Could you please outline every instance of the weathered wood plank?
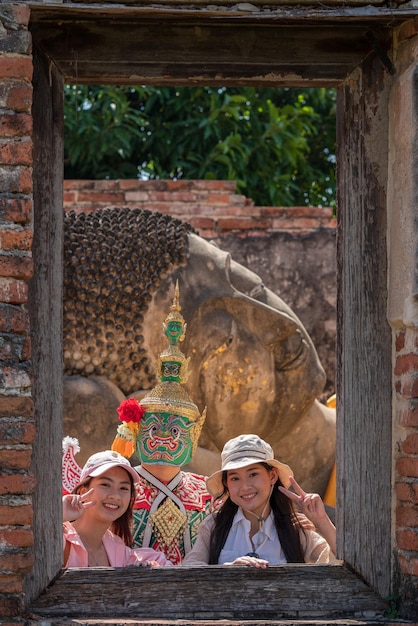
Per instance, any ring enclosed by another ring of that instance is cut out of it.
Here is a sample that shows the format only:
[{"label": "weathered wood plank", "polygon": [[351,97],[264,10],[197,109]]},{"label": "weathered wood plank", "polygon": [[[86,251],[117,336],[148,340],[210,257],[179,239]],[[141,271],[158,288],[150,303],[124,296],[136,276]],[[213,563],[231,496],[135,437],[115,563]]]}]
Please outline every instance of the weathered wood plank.
[{"label": "weathered wood plank", "polygon": [[[224,22],[218,18],[210,22],[199,17],[192,20],[143,20],[118,21],[117,27],[110,21],[97,20],[40,22],[34,21],[31,28],[34,39],[42,43],[42,47],[59,68],[66,82],[96,82],[140,84],[161,80],[177,84],[183,80],[192,81],[243,84],[248,81],[288,82],[293,75],[295,81],[335,82],[343,79],[373,51],[366,35],[369,26],[310,25],[305,27],[275,23],[251,25],[244,23]],[[382,48],[386,47],[384,32],[379,41]]]},{"label": "weathered wood plank", "polygon": [[62,529],[59,524],[52,524],[50,520],[60,520],[62,515],[62,504],[60,491],[52,487],[52,476],[59,477],[61,473],[62,409],[62,376],[63,238],[63,215],[62,206],[63,184],[63,90],[62,78],[56,68],[43,57],[35,45],[33,86],[34,92],[32,113],[34,122],[33,141],[34,148],[33,159],[33,249],[34,273],[29,285],[29,303],[32,343],[33,378],[36,436],[33,448],[31,469],[36,477],[37,484],[33,499],[34,512],[33,527],[36,554],[43,557],[35,560],[32,575],[27,577],[25,592],[29,598],[38,595],[56,573],[62,562]]},{"label": "weathered wood plank", "polygon": [[391,332],[387,319],[387,222],[386,195],[388,163],[388,97],[392,78],[376,60],[370,59],[350,77],[339,93],[337,126],[339,150],[337,158],[339,187],[338,210],[337,262],[339,267],[339,278],[337,310],[337,399],[337,420],[339,432],[337,438],[337,523],[340,553],[384,597],[390,594],[391,529],[392,458],[392,422],[391,407],[392,395]]},{"label": "weathered wood plank", "polygon": [[32,604],[31,611],[38,616],[95,617],[106,615],[107,607],[111,607],[112,617],[183,619],[275,619],[291,617],[334,616],[353,615],[362,611],[381,612],[387,608],[385,603],[360,579],[342,565],[283,565],[261,570],[250,568],[227,568],[219,566],[184,568],[179,567],[155,569],[139,568],[102,568],[64,570],[63,574]]}]

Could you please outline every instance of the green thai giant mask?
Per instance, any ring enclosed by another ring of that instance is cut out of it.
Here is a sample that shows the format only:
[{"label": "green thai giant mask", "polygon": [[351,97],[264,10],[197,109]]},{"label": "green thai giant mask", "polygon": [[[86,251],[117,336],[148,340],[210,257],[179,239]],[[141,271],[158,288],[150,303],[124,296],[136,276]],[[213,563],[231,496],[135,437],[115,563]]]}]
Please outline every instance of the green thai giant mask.
[{"label": "green thai giant mask", "polygon": [[[135,448],[142,464],[169,465],[183,466],[190,462],[196,449],[205,418],[206,408],[201,416],[199,410],[193,402],[183,386],[187,379],[189,361],[179,349],[178,343],[184,339],[186,325],[180,312],[178,283],[176,286],[174,300],[163,326],[164,333],[168,340],[168,348],[159,355],[159,371],[160,381],[140,402],[128,401],[129,406],[133,407],[133,419],[120,418],[123,423],[118,429],[118,434],[113,444],[112,448],[129,457]],[[124,416],[128,414],[124,409]]]},{"label": "green thai giant mask", "polygon": [[148,464],[184,466],[190,462],[200,434],[201,426],[200,422],[193,422],[185,416],[169,412],[152,412],[146,412],[141,422],[137,440],[137,453],[142,463]]}]

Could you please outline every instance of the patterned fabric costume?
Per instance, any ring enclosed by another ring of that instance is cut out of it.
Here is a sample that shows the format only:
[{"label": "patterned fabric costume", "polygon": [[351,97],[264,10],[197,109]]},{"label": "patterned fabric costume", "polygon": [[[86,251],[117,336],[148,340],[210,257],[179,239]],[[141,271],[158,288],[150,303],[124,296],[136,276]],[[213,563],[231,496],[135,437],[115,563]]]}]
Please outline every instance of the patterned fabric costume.
[{"label": "patterned fabric costume", "polygon": [[141,479],[139,486],[138,494],[134,507],[134,540],[136,546],[149,547],[164,552],[167,558],[174,564],[179,564],[193,545],[196,539],[200,523],[211,512],[211,497],[207,492],[205,480],[203,476],[181,471],[177,475],[169,485],[164,485],[140,466],[136,467]]}]

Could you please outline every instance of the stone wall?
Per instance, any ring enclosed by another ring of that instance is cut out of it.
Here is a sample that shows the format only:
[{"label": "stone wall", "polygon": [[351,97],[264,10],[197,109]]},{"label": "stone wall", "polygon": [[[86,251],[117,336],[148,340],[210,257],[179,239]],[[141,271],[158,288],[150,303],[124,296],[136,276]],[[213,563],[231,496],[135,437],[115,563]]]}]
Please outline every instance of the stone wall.
[{"label": "stone wall", "polygon": [[64,184],[64,209],[82,212],[110,206],[141,208],[172,215],[193,225],[202,237],[216,241],[221,248],[229,251],[234,259],[260,275],[266,286],[279,295],[299,316],[313,340],[327,375],[323,399],[334,393],[335,370],[336,294],[336,266],[335,243],[336,222],[331,208],[305,207],[256,207],[252,200],[236,193],[236,183],[231,181],[201,181],[75,180],[66,180]]}]

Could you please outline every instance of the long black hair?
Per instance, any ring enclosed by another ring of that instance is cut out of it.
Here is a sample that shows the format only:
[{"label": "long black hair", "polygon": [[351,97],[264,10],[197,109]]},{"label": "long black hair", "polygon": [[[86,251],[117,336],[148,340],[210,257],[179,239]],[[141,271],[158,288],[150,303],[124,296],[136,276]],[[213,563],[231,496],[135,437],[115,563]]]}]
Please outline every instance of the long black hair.
[{"label": "long black hair", "polygon": [[[304,532],[296,514],[292,502],[277,488],[283,485],[279,477],[274,485],[270,498],[270,504],[274,519],[275,525],[280,542],[282,548],[288,563],[304,563],[303,551],[300,540],[300,531]],[[218,564],[220,554],[224,546],[232,525],[234,517],[238,509],[238,505],[232,502],[230,498],[227,499],[221,507],[215,514],[215,526],[211,535],[209,554],[209,564]],[[226,485],[227,473],[225,470],[222,475],[222,481],[227,492]],[[262,462],[261,465],[269,471],[273,468],[267,463]]]}]

